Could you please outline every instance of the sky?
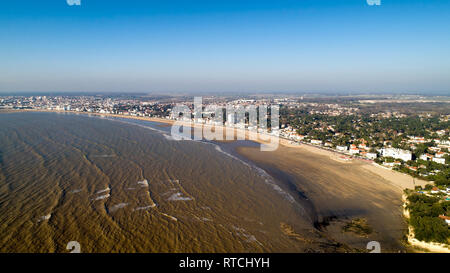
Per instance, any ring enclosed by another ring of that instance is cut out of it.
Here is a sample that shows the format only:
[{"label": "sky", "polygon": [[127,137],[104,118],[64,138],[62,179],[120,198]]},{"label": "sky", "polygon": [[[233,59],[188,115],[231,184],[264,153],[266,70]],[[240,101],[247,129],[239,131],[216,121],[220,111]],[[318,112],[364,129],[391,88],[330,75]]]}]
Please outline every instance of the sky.
[{"label": "sky", "polygon": [[66,0],[17,0],[0,2],[0,92],[155,92],[159,93],[182,92],[411,92],[450,94],[450,0],[381,0],[381,5],[368,5],[367,0],[257,0],[201,0],[119,1],[81,0],[81,5],[69,5]]}]

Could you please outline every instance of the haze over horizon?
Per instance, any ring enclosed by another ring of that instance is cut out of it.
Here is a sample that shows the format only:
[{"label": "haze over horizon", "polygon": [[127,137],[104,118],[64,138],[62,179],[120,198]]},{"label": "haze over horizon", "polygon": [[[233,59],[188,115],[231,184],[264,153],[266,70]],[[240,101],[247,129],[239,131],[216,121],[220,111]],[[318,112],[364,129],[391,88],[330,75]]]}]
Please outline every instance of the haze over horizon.
[{"label": "haze over horizon", "polygon": [[363,92],[382,93],[393,92],[450,94],[450,88],[450,1],[382,0],[381,6],[369,6],[365,0],[331,1],[320,0],[286,1],[208,1],[204,0],[192,1],[173,0],[163,1],[108,1],[82,0],[80,6],[70,6],[63,0],[49,2],[25,0],[4,2],[0,10],[0,93],[39,92],[156,92],[273,92]]}]

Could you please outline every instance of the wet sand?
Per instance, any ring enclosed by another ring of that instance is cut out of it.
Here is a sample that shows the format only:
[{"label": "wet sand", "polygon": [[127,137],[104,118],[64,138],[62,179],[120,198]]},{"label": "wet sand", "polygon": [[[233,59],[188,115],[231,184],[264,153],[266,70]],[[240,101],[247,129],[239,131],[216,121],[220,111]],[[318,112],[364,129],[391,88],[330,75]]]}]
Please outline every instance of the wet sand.
[{"label": "wet sand", "polygon": [[[383,251],[395,252],[405,250],[400,241],[406,231],[407,227],[402,216],[402,191],[400,187],[394,185],[389,181],[367,169],[367,163],[355,161],[348,163],[343,163],[330,159],[328,154],[310,152],[312,150],[302,145],[295,149],[282,146],[276,151],[263,153],[259,149],[243,147],[236,149],[241,155],[251,160],[266,170],[284,184],[283,188],[292,192],[298,192],[297,196],[305,196],[310,203],[309,210],[316,227],[335,240],[357,248],[364,248],[370,240],[380,241]],[[366,237],[342,232],[342,227],[351,220],[356,218],[364,218],[375,231]]]},{"label": "wet sand", "polygon": [[387,168],[379,165],[373,162],[354,159],[347,161],[341,159],[341,154],[333,152],[309,145],[301,144],[303,145],[295,145],[289,144],[289,142],[285,140],[281,140],[281,144],[286,147],[293,149],[298,149],[302,150],[306,152],[324,156],[335,161],[342,163],[359,163],[360,166],[376,175],[380,176],[393,186],[398,188],[402,190],[407,189],[414,189],[415,186],[424,186],[430,182],[425,180],[414,178],[413,177]]}]

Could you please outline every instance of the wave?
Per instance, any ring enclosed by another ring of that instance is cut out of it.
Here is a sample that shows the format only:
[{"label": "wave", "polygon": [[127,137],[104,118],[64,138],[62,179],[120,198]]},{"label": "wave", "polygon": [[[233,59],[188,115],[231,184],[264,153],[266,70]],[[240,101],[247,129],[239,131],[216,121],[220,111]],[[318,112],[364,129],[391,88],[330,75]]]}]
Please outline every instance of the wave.
[{"label": "wave", "polygon": [[137,184],[141,185],[141,187],[148,187],[149,186],[148,181],[149,180],[145,179],[141,181],[136,182],[138,183]]},{"label": "wave", "polygon": [[102,195],[95,198],[94,200],[100,200],[105,199],[110,197],[110,194],[105,194],[107,195]]},{"label": "wave", "polygon": [[119,209],[126,207],[129,204],[127,203],[118,203],[120,204],[113,205],[110,209],[110,210],[108,211],[113,212]]},{"label": "wave", "polygon": [[156,207],[156,204],[154,204],[152,205],[140,207],[135,208],[133,211],[147,210],[152,208]]},{"label": "wave", "polygon": [[97,191],[97,195],[98,194],[110,191],[110,188],[109,187],[103,190]]},{"label": "wave", "polygon": [[182,193],[178,192],[179,193],[175,193],[171,195],[168,199],[168,201],[189,201],[193,200],[192,198],[188,197],[184,197],[183,198]]},{"label": "wave", "polygon": [[44,216],[43,216],[38,219],[38,222],[45,221],[51,220],[50,219],[52,215],[53,214],[49,214]]}]

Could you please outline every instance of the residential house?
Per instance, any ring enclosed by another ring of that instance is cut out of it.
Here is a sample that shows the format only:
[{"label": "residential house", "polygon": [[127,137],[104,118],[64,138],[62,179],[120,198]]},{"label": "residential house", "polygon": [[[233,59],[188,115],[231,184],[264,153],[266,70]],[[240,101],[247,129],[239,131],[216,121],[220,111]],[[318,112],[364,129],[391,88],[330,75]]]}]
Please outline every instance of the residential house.
[{"label": "residential house", "polygon": [[385,157],[392,157],[398,159],[402,159],[400,160],[407,161],[412,160],[412,154],[410,151],[394,148],[384,148],[380,150],[382,156]]},{"label": "residential house", "polygon": [[346,152],[348,149],[348,147],[346,146],[336,146],[336,150],[343,152]]},{"label": "residential house", "polygon": [[450,217],[442,215],[440,215],[439,218],[444,220],[449,226],[450,224]]},{"label": "residential house", "polygon": [[440,164],[445,164],[445,158],[435,158],[437,157],[433,158],[433,161]]}]

